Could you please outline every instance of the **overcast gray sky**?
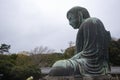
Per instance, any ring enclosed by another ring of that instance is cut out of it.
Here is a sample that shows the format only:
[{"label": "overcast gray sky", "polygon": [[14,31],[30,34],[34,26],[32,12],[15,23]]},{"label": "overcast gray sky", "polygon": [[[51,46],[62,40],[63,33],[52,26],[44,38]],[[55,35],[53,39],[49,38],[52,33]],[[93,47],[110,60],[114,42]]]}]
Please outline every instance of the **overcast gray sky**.
[{"label": "overcast gray sky", "polygon": [[112,36],[116,38],[120,38],[120,8],[120,0],[0,0],[0,43],[4,43],[12,45],[11,46],[11,50],[10,50],[13,54],[13,52],[26,51],[30,51],[34,48],[38,46],[47,46],[51,49],[53,49],[57,51],[60,51],[60,49],[64,49],[68,47],[68,43],[71,41],[75,42],[77,30],[74,30],[68,23],[66,16],[67,11],[74,6],[81,6],[87,8],[89,12],[92,17],[96,17],[100,19],[104,24],[105,28],[110,31]]}]

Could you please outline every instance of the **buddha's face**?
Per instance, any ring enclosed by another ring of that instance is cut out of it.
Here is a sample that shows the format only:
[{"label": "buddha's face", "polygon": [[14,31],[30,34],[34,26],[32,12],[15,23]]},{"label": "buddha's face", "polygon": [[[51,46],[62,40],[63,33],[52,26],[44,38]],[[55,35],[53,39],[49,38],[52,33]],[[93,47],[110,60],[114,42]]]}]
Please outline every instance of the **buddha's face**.
[{"label": "buddha's face", "polygon": [[74,29],[78,29],[80,25],[80,18],[79,20],[80,17],[76,14],[72,13],[68,13],[68,16],[67,17],[69,21],[69,23]]}]

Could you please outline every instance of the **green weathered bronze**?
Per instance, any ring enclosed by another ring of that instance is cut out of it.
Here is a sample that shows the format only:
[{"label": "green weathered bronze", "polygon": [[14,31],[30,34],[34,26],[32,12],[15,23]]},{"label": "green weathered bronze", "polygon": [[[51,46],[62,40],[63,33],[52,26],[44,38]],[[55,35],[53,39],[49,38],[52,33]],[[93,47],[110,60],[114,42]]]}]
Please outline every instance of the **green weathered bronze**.
[{"label": "green weathered bronze", "polygon": [[87,76],[94,76],[103,75],[107,75],[110,69],[109,67],[108,60],[108,46],[111,39],[110,33],[109,32],[105,30],[103,23],[97,18],[90,17],[89,13],[88,12],[85,8],[81,7],[74,7],[68,11],[67,14],[67,19],[69,20],[69,24],[75,29],[79,29],[77,34],[76,43],[76,53],[72,58],[65,60],[60,60],[54,63],[51,70],[49,74],[51,76],[70,76],[74,75]]}]

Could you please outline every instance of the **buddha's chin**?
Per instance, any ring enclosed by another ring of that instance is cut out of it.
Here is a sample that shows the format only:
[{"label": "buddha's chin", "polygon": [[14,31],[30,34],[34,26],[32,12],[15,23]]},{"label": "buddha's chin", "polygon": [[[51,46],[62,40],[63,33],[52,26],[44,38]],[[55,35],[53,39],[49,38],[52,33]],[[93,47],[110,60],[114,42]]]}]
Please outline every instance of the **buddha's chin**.
[{"label": "buddha's chin", "polygon": [[71,26],[75,29],[78,29],[78,26]]},{"label": "buddha's chin", "polygon": [[80,25],[78,24],[79,25],[75,25],[71,26],[75,29],[78,29]]}]

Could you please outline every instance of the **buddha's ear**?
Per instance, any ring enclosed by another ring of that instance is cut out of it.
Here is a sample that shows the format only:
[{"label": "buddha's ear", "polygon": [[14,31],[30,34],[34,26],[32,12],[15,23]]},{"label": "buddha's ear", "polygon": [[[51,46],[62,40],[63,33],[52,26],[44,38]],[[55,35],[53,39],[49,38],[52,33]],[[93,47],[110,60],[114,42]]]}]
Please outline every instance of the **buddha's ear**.
[{"label": "buddha's ear", "polygon": [[83,15],[81,11],[78,11],[78,16],[80,21],[81,20],[82,22],[83,18]]}]

